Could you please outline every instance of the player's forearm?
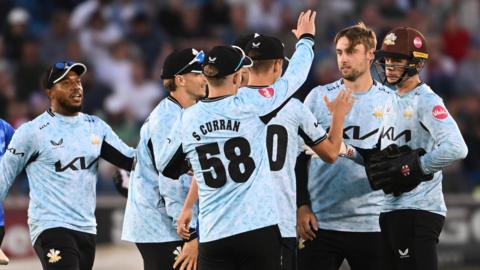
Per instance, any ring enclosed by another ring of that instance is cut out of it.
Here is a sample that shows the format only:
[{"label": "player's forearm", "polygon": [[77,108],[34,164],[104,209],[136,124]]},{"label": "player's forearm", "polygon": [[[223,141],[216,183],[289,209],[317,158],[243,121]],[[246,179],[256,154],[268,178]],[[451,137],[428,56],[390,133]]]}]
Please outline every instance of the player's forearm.
[{"label": "player's forearm", "polygon": [[314,57],[313,46],[314,45],[313,36],[307,34],[297,42],[296,46],[296,50],[293,54],[285,73],[282,77],[286,82],[288,86],[288,91],[286,94],[287,98],[293,95],[303,84],[306,80],[308,76]]},{"label": "player's forearm", "polygon": [[468,153],[468,149],[463,139],[461,136],[458,140],[441,143],[439,147],[429,152],[420,158],[420,162],[422,169],[425,174],[434,173],[443,169],[447,167],[456,161],[462,159],[466,157]]},{"label": "player's forearm", "polygon": [[365,161],[361,154],[360,155],[359,150],[361,150],[361,148],[357,148],[353,146],[348,144],[343,141],[341,145],[341,149],[339,155],[341,157],[349,159],[358,164],[362,166],[366,165],[365,164]]},{"label": "player's forearm", "polygon": [[0,164],[0,202],[3,202],[8,193],[9,189],[10,188],[19,172],[16,172],[19,170],[15,170],[14,161],[8,158],[7,154],[6,156],[5,156],[1,159]]},{"label": "player's forearm", "polygon": [[193,207],[197,201],[198,199],[198,187],[195,176],[194,178],[193,176],[190,188],[184,203],[183,208],[186,209],[193,209]]},{"label": "player's forearm", "polygon": [[116,148],[115,146],[105,141],[102,144],[100,157],[111,163],[116,166],[127,171],[131,171],[133,166],[135,150],[126,146],[121,149]]},{"label": "player's forearm", "polygon": [[340,113],[334,112],[332,116],[332,122],[330,130],[328,136],[327,141],[328,139],[329,145],[327,155],[331,162],[334,162],[339,154],[343,140],[343,129],[345,116]]},{"label": "player's forearm", "polygon": [[310,160],[310,156],[305,154],[306,153],[301,153],[297,158],[295,169],[296,182],[297,204],[297,208],[303,205],[310,205],[310,198],[308,190],[308,164]]}]

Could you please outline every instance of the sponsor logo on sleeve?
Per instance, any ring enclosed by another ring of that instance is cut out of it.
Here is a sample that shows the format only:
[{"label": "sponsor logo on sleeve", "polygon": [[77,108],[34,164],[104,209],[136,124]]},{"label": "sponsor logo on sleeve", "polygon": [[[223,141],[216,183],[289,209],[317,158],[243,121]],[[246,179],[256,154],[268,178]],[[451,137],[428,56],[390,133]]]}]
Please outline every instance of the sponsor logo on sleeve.
[{"label": "sponsor logo on sleeve", "polygon": [[8,148],[7,151],[8,151],[12,154],[16,156],[18,156],[22,157],[26,154],[22,152],[18,152],[17,149],[13,148]]},{"label": "sponsor logo on sleeve", "polygon": [[267,98],[269,98],[273,97],[274,93],[274,89],[270,87],[266,87],[268,88],[263,88],[258,90],[261,95]]},{"label": "sponsor logo on sleeve", "polygon": [[436,105],[432,110],[432,114],[434,117],[435,118],[439,120],[443,120],[447,118],[448,117],[448,113],[446,109],[442,106],[440,105]]}]

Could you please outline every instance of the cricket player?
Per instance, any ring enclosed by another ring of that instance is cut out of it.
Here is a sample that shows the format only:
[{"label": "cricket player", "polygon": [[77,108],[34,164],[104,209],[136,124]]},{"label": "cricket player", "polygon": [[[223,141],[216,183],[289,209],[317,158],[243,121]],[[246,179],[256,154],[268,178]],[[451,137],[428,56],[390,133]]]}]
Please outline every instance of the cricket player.
[{"label": "cricket player", "polygon": [[[284,107],[286,102],[301,85],[305,81],[313,59],[313,41],[315,12],[307,11],[299,16],[297,28],[294,32],[299,41],[289,67],[284,76],[273,84],[271,94],[260,97],[257,91],[237,91],[242,82],[242,67],[252,66],[252,61],[239,47],[225,46],[216,46],[208,52],[203,68],[209,87],[209,98],[203,100],[186,110],[182,116],[178,130],[173,132],[171,145],[177,146],[177,140],[181,143],[180,147],[173,147],[175,155],[171,158],[167,157],[160,168],[163,173],[178,165],[187,157],[191,163],[198,185],[200,212],[199,216],[200,228],[199,263],[200,269],[279,269],[280,243],[278,226],[279,217],[275,199],[275,193],[271,192],[272,182],[265,142],[266,130],[265,126],[274,116],[275,111]],[[346,96],[342,102],[347,102]]]},{"label": "cricket player", "polygon": [[436,247],[444,222],[446,211],[442,190],[442,170],[454,162],[466,157],[468,150],[456,123],[446,108],[441,98],[426,84],[420,80],[419,74],[429,58],[427,43],[424,37],[418,30],[407,27],[398,27],[390,31],[383,40],[381,48],[377,53],[377,63],[386,82],[395,86],[396,90],[391,109],[385,115],[380,140],[380,152],[364,157],[367,174],[372,187],[384,191],[387,195],[380,214],[380,225],[383,238],[385,264],[382,269],[438,270]]},{"label": "cricket player", "polygon": [[[346,258],[352,270],[380,270],[381,235],[378,220],[384,195],[381,191],[373,191],[368,183],[364,167],[346,158],[339,159],[333,164],[329,164],[313,157],[308,168],[309,156],[303,156],[298,158],[297,171],[297,183],[299,184],[298,232],[301,239],[298,253],[299,259],[299,269],[305,270],[324,269],[338,269]],[[324,129],[328,129],[332,126],[330,110],[323,101],[325,97],[332,100],[344,89],[351,89],[355,100],[352,110],[345,121],[343,129],[344,142],[352,146],[363,148],[373,148],[378,141],[383,120],[388,108],[389,101],[392,97],[392,91],[372,79],[370,69],[375,58],[376,38],[374,31],[360,23],[343,29],[336,34],[334,40],[337,62],[341,78],[334,82],[314,88],[306,98],[305,103],[312,111]]]},{"label": "cricket player", "polygon": [[198,240],[193,238],[184,244],[176,233],[175,225],[190,185],[191,176],[185,174],[174,180],[159,174],[155,160],[163,155],[161,147],[175,124],[179,120],[184,109],[193,105],[206,94],[206,81],[202,74],[201,65],[204,59],[204,52],[192,48],[188,48],[174,52],[167,57],[163,66],[162,77],[164,86],[169,92],[169,96],[159,103],[146,120],[140,132],[140,141],[137,147],[137,154],[135,167],[130,176],[128,201],[126,206],[122,239],[136,244],[142,256],[145,270],[170,269],[178,265],[187,269],[196,269],[198,250]]},{"label": "cricket player", "polygon": [[[296,248],[297,244],[296,219],[296,192],[295,165],[298,154],[303,151],[303,143],[315,149],[325,162],[332,163],[337,159],[338,151],[335,147],[335,140],[341,140],[345,114],[342,115],[332,127],[330,135],[326,133],[310,110],[297,99],[291,99],[287,103],[267,125],[266,143],[270,167],[272,173],[273,185],[277,193],[276,197],[280,218],[279,226],[282,238],[280,259],[282,270],[296,269]],[[238,91],[257,91],[260,96],[270,96],[271,86],[282,74],[282,68],[285,56],[283,43],[277,38],[264,35],[258,35],[251,40],[247,47],[247,55],[253,59],[254,63],[249,70],[249,84]],[[348,109],[344,109],[342,113],[348,113]]]},{"label": "cricket player", "polygon": [[102,158],[119,167],[129,171],[132,167],[135,151],[122,142],[107,124],[98,117],[81,113],[83,101],[83,89],[80,77],[87,71],[86,65],[76,62],[64,61],[53,64],[46,72],[43,83],[51,105],[49,109],[31,121],[20,126],[15,133],[0,164],[0,201],[3,201],[16,176],[25,168],[28,177],[30,188],[30,201],[28,211],[28,220],[32,243],[44,269],[92,270],[95,254],[96,221],[94,213],[96,204],[96,188],[98,160]]}]

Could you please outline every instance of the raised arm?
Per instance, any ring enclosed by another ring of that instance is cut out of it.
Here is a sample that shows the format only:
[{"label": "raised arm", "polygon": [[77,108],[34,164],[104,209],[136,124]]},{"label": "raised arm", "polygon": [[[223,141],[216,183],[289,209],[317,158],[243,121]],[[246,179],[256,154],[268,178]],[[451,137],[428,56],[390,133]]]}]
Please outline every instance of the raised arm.
[{"label": "raised arm", "polygon": [[252,108],[258,112],[260,116],[268,118],[264,121],[268,122],[271,117],[268,117],[277,110],[281,109],[292,96],[302,85],[306,80],[312,64],[314,56],[313,48],[315,31],[315,22],[316,12],[309,11],[300,13],[297,24],[297,28],[292,30],[299,40],[296,45],[296,49],[283,76],[272,85],[263,89],[259,89],[260,95],[254,91],[243,91],[239,93],[240,101],[252,105]]}]

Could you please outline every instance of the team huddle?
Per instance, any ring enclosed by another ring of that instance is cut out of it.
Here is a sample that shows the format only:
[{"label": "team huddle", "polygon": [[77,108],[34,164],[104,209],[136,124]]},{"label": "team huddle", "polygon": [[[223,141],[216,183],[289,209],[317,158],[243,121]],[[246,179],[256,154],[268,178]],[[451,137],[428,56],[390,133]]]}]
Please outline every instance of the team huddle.
[{"label": "team huddle", "polygon": [[[345,259],[353,270],[438,269],[436,247],[446,214],[442,190],[442,169],[467,155],[468,150],[456,123],[446,109],[441,98],[420,80],[419,74],[428,59],[427,41],[419,31],[406,27],[394,28],[386,35],[378,52],[376,34],[362,23],[340,30],[335,37],[334,43],[341,79],[309,90],[301,88],[308,76],[314,57],[315,23],[316,12],[309,11],[300,13],[294,34],[297,39],[296,50],[289,60],[285,55],[283,43],[277,38],[255,33],[240,38],[232,45],[217,46],[205,52],[190,48],[171,53],[165,60],[162,73],[163,86],[170,92],[153,110],[141,128],[139,145],[133,149],[124,144],[106,123],[97,117],[81,113],[83,98],[81,76],[88,70],[84,64],[73,62],[59,62],[50,67],[45,76],[44,86],[51,103],[49,110],[16,130],[0,163],[0,198],[2,202],[16,176],[25,168],[31,188],[28,216],[32,243],[44,269],[92,270],[95,254],[95,185],[99,157],[124,170],[115,177],[118,188],[127,198],[123,228],[122,240],[135,243],[142,256],[145,270],[177,269],[224,270],[287,270],[338,269]],[[309,91],[304,102],[292,97],[300,91]],[[371,73],[373,65],[380,80],[374,80]],[[128,187],[121,185],[128,178]]]}]

